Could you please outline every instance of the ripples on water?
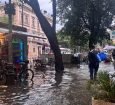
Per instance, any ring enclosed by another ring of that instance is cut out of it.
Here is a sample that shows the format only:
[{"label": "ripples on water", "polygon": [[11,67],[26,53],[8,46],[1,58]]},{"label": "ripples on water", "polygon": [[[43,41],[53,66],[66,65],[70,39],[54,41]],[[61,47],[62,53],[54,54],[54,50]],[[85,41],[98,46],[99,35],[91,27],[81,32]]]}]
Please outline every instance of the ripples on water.
[{"label": "ripples on water", "polygon": [[[62,93],[63,88],[64,90],[69,86],[67,86],[71,80],[71,75],[70,77],[69,72],[66,72],[64,78],[63,77],[63,81],[62,85],[64,86],[60,86],[56,88],[57,87],[53,87],[50,85],[56,81],[54,80],[55,72],[53,71],[47,71],[44,76],[43,76],[41,72],[37,72],[36,71],[35,76],[33,81],[35,82],[31,82],[27,83],[29,82],[23,83],[21,84],[17,83],[14,85],[4,86],[0,86],[0,105],[52,105],[50,104],[55,102],[53,101],[56,100],[56,97],[59,98],[57,95]],[[66,71],[68,71],[67,69]],[[53,105],[55,104],[51,104]]]},{"label": "ripples on water", "polygon": [[[52,84],[56,81],[54,80],[55,76],[55,72],[52,70],[46,71],[44,76],[41,72],[35,72],[34,82],[29,82],[23,83],[21,84],[17,83],[14,85],[4,86],[0,86],[0,105],[78,105],[73,102],[79,103],[77,104],[82,105],[88,105],[86,104],[80,104],[82,99],[81,96],[82,96],[88,100],[86,95],[84,95],[85,90],[80,90],[80,88],[82,88],[84,81],[85,81],[89,78],[88,67],[87,65],[82,65],[79,70],[75,67],[70,68],[70,67],[65,69],[65,73],[64,74],[62,83],[57,87],[52,87],[51,84]],[[108,70],[112,69],[112,65],[107,65],[101,64],[100,66],[100,70]],[[71,97],[74,98],[72,103]],[[83,91],[83,94],[79,93]],[[86,103],[85,101],[84,103]],[[75,100],[77,101],[74,101]]]}]

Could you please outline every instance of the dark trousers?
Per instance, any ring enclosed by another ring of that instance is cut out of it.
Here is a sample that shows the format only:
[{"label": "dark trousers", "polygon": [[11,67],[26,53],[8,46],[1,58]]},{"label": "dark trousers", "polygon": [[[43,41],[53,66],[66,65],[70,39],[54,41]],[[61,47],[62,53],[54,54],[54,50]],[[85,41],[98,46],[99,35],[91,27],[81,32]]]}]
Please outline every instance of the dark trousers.
[{"label": "dark trousers", "polygon": [[92,80],[95,80],[96,79],[99,66],[99,63],[94,63],[96,64],[89,64],[90,79]]}]

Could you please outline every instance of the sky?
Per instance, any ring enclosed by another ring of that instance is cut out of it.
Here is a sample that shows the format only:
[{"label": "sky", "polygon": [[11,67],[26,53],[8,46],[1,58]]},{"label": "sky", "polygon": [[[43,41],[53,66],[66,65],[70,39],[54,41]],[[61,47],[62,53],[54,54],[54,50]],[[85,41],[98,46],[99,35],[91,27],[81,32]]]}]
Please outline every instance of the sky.
[{"label": "sky", "polygon": [[52,14],[52,5],[51,0],[38,0],[40,5],[40,8],[44,10],[47,10],[48,13]]},{"label": "sky", "polygon": [[[49,14],[52,14],[52,5],[51,0],[38,0],[40,5],[40,8],[43,10],[47,10],[48,15]],[[56,24],[56,27],[57,31],[61,29],[63,26],[59,25],[61,24]]]},{"label": "sky", "polygon": [[[46,10],[50,13],[52,13],[52,7],[51,0],[38,0],[40,4],[41,9]],[[10,0],[0,0],[2,2],[7,1],[8,2]]]}]

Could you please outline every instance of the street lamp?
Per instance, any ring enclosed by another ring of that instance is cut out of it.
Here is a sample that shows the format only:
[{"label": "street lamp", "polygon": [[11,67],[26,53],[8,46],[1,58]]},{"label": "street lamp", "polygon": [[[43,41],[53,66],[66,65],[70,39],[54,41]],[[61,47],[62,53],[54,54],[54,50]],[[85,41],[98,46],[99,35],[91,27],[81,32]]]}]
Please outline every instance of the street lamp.
[{"label": "street lamp", "polygon": [[12,53],[12,49],[13,51],[12,46],[12,15],[15,15],[15,10],[14,3],[11,2],[11,0],[9,0],[9,3],[6,3],[5,1],[5,8],[4,6],[5,14],[9,15],[8,16],[9,20],[9,28],[8,26],[9,30],[8,43],[8,61],[12,63],[13,59],[12,56],[13,58]]},{"label": "street lamp", "polygon": [[20,1],[22,4],[21,3],[22,11],[21,16],[22,24],[22,28],[23,26],[23,11],[24,7],[23,9],[24,5],[24,0],[20,0]]}]

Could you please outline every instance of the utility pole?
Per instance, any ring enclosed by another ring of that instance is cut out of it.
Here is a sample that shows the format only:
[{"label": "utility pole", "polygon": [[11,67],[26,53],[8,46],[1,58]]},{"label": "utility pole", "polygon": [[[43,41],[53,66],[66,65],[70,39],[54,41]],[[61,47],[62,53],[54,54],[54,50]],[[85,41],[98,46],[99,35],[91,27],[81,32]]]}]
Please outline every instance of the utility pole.
[{"label": "utility pole", "polygon": [[5,14],[8,14],[9,23],[8,26],[9,30],[8,43],[8,60],[11,64],[13,62],[13,58],[12,49],[13,51],[12,46],[12,15],[15,15],[15,12],[14,3],[11,2],[11,0],[9,0],[9,3],[6,3],[5,1],[5,8],[4,6]]},{"label": "utility pole", "polygon": [[22,0],[22,28],[23,26],[23,19],[24,21],[23,16],[23,12],[24,2]]},{"label": "utility pole", "polygon": [[[13,48],[12,50],[12,14],[10,13],[8,14],[9,22],[9,37],[8,50],[8,59],[11,64],[13,62],[13,58],[12,54],[13,56],[12,52]],[[11,0],[9,0],[9,7],[11,4]]]},{"label": "utility pole", "polygon": [[20,0],[22,4],[21,3],[22,11],[21,15],[22,23],[22,28],[23,26],[23,19],[24,21],[23,16],[24,5],[24,1],[22,0]]},{"label": "utility pole", "polygon": [[[9,24],[9,34],[12,34],[12,16],[11,11],[9,14],[8,12]],[[9,9],[11,9],[11,0],[9,0]]]}]

